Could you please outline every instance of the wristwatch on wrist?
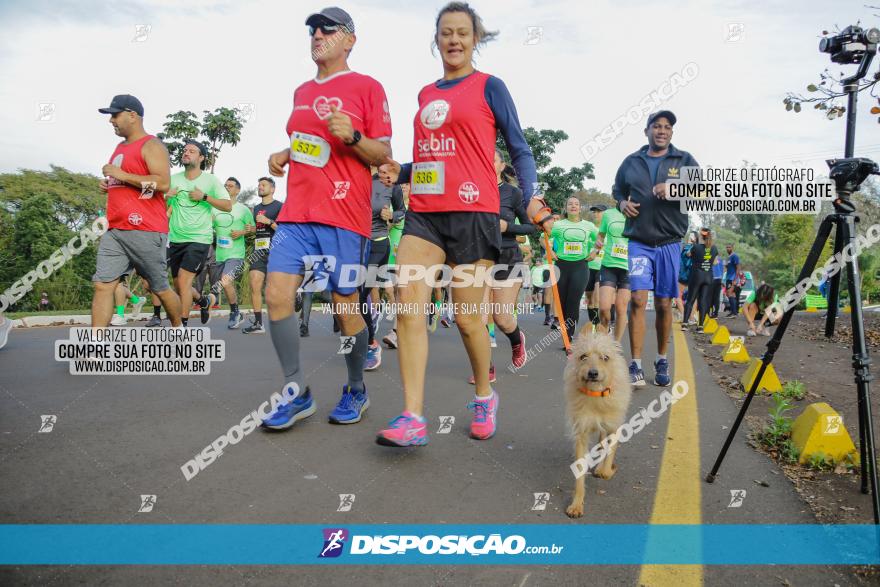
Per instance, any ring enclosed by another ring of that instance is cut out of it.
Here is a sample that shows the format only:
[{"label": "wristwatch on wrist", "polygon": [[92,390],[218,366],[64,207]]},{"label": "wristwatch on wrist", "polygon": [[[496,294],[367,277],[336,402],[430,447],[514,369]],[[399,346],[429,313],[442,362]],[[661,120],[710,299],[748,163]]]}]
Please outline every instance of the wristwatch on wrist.
[{"label": "wristwatch on wrist", "polygon": [[362,138],[362,134],[357,130],[353,130],[353,137],[351,141],[344,143],[348,146],[353,146],[357,144]]},{"label": "wristwatch on wrist", "polygon": [[203,193],[202,202],[207,201],[208,197],[209,196],[205,193]]}]

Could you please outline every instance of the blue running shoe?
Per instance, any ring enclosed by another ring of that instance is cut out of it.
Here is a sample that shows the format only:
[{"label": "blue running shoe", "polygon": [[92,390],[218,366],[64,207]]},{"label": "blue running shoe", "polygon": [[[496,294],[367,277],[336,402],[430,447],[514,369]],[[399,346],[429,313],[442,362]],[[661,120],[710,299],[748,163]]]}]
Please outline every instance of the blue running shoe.
[{"label": "blue running shoe", "polygon": [[671,379],[669,375],[669,364],[667,359],[659,359],[654,362],[655,372],[654,385],[664,387],[670,385]]},{"label": "blue running shoe", "polygon": [[631,380],[631,385],[634,387],[640,387],[646,385],[643,370],[637,366],[637,365],[633,360],[629,367],[629,372]]},{"label": "blue running shoe", "polygon": [[366,388],[362,391],[352,391],[348,385],[344,385],[342,395],[337,405],[329,416],[329,422],[336,424],[352,424],[360,421],[363,414],[369,406],[369,400]]},{"label": "blue running shoe", "polygon": [[284,404],[279,404],[276,411],[263,420],[261,426],[268,429],[275,430],[284,430],[292,427],[295,422],[306,418],[314,414],[316,410],[316,405],[310,392],[310,388],[307,386],[302,394],[293,399],[291,402]]}]

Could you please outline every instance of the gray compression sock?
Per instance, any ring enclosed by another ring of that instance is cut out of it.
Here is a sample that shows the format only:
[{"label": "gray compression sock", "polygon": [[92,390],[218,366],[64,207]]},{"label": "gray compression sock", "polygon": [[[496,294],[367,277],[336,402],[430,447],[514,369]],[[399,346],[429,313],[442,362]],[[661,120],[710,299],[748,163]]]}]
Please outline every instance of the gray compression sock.
[{"label": "gray compression sock", "polygon": [[354,335],[355,341],[351,352],[345,355],[345,359],[348,372],[348,384],[353,391],[360,391],[364,390],[363,374],[366,355],[368,344],[368,331],[365,326],[360,332]]},{"label": "gray compression sock", "polygon": [[293,313],[288,317],[279,321],[269,320],[271,338],[281,365],[286,383],[293,382],[298,386],[301,391],[305,389],[302,370],[300,366],[300,339],[297,315]]}]

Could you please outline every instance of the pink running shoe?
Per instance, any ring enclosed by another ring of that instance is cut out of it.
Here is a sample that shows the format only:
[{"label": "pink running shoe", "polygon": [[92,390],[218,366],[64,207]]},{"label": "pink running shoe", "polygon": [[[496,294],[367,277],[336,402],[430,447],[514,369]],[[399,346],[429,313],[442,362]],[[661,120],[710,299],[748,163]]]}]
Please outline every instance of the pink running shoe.
[{"label": "pink running shoe", "polygon": [[497,393],[493,391],[492,395],[486,399],[476,399],[467,405],[468,409],[474,410],[474,417],[471,424],[470,435],[472,438],[484,440],[494,436],[496,429],[496,418],[499,401],[499,397]]},{"label": "pink running shoe", "polygon": [[405,411],[389,423],[389,427],[379,432],[376,439],[377,444],[395,447],[422,446],[428,444],[428,438],[426,430],[426,422],[425,418],[416,416],[409,411]]},{"label": "pink running shoe", "polygon": [[[494,365],[490,365],[489,376],[489,382],[494,383],[497,381],[495,367]],[[475,378],[473,374],[469,375],[468,383],[471,385],[475,385]]]},{"label": "pink running shoe", "polygon": [[520,341],[518,344],[512,345],[512,364],[517,368],[521,368],[526,362],[527,358],[525,344],[525,334],[520,330]]}]

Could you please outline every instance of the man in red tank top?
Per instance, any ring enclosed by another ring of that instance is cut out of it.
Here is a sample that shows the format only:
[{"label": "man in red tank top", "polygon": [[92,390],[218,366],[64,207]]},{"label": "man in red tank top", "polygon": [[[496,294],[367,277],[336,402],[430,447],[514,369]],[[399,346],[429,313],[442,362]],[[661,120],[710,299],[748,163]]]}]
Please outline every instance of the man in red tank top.
[{"label": "man in red tank top", "polygon": [[99,109],[99,113],[110,114],[110,122],[116,134],[124,139],[115,149],[109,163],[103,166],[100,187],[107,195],[107,215],[109,230],[102,236],[97,253],[96,271],[92,279],[95,288],[92,306],[92,327],[108,327],[113,311],[113,295],[120,278],[134,270],[148,283],[151,291],[159,297],[173,326],[180,325],[181,306],[179,297],[168,285],[166,253],[168,234],[168,222],[164,194],[170,186],[170,163],[167,149],[159,139],[146,133],[143,126],[144,107],[136,97],[129,95],[116,95],[108,107]]}]

